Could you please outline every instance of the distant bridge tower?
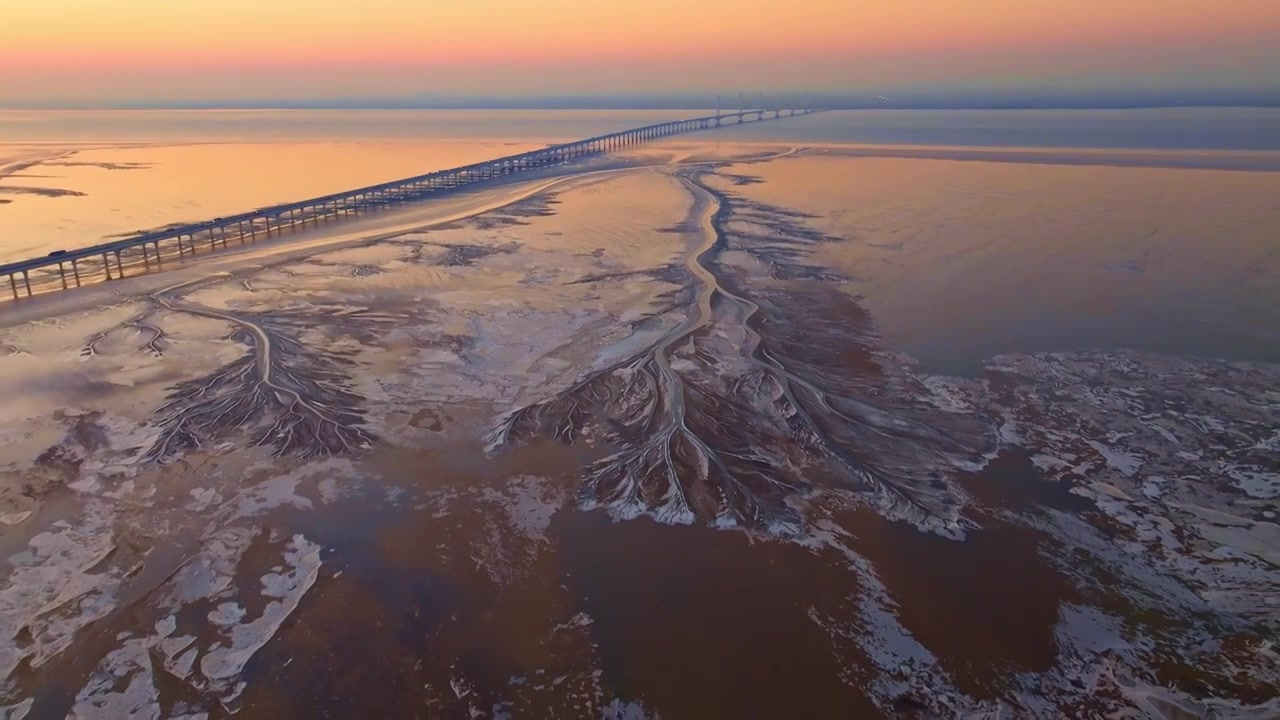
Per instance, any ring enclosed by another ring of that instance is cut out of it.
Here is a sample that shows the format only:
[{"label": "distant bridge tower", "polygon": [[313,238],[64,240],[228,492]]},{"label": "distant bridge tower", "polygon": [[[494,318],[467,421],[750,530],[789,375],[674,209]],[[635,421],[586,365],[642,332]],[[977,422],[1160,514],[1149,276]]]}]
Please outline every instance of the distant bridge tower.
[{"label": "distant bridge tower", "polygon": [[716,110],[714,124],[717,127],[719,127],[721,123],[721,96],[717,94],[716,103]]}]

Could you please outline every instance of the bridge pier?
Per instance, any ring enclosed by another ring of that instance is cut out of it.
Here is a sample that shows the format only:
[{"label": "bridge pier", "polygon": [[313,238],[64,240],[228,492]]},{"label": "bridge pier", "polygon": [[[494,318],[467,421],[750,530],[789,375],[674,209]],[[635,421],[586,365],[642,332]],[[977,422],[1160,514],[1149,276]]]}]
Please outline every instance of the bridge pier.
[{"label": "bridge pier", "polygon": [[15,274],[10,272],[9,279],[11,283],[13,297],[16,301],[20,297],[18,291]]}]

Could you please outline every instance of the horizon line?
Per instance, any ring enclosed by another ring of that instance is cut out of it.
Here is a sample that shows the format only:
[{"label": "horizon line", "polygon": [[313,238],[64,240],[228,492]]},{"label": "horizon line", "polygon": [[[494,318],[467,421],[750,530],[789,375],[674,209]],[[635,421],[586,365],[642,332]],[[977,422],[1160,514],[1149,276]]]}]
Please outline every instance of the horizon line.
[{"label": "horizon line", "polygon": [[224,97],[201,100],[183,100],[168,98],[87,101],[70,99],[0,103],[1,110],[179,110],[183,109],[236,110],[342,109],[365,110],[420,109],[461,110],[509,109],[514,110],[653,110],[735,108],[760,104],[841,110],[880,109],[987,110],[1010,109],[1136,109],[1216,107],[1261,108],[1280,107],[1280,87],[1196,87],[1153,89],[1119,88],[1070,89],[1058,87],[1030,87],[999,89],[918,86],[870,90],[778,91],[717,93],[704,91],[621,93],[550,93],[539,95],[428,93],[386,96],[357,96],[282,98],[244,98]]}]

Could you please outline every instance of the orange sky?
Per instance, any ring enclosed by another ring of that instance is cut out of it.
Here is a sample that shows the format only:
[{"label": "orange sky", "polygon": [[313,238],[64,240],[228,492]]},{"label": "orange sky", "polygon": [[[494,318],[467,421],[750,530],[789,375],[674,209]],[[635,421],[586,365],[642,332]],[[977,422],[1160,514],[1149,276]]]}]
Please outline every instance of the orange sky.
[{"label": "orange sky", "polygon": [[539,93],[757,88],[852,89],[912,83],[1157,84],[1276,83],[1280,70],[1280,0],[643,0],[3,0],[0,12],[0,104],[63,100],[102,101],[147,99],[282,98],[429,93]]}]

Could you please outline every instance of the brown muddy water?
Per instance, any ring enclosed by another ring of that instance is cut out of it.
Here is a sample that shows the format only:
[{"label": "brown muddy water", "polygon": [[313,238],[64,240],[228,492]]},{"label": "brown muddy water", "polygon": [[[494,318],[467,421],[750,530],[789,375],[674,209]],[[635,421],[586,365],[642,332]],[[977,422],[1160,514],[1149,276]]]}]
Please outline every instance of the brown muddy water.
[{"label": "brown muddy water", "polygon": [[[1280,332],[1261,294],[1280,270],[1259,224],[1270,218],[1274,173],[856,157],[823,148],[672,148],[629,170],[581,173],[443,224],[316,246],[308,253],[226,260],[216,273],[136,277],[61,313],[0,328],[0,378],[9,397],[0,447],[0,706],[7,717],[850,718],[1277,717],[1280,670],[1274,645],[1280,599],[1280,368],[1258,341]],[[1184,199],[1226,182],[1236,194],[1218,224],[1239,229],[1209,251],[1201,246],[1214,225]],[[1101,294],[1119,312],[1109,333],[1076,330],[1108,322],[1080,298]],[[1141,315],[1153,326],[1129,341],[1103,342]],[[941,341],[957,316],[976,330],[954,345]],[[1025,308],[1049,330],[1028,334],[1009,308]],[[1191,294],[1200,301],[1194,324],[1172,322]]]}]

